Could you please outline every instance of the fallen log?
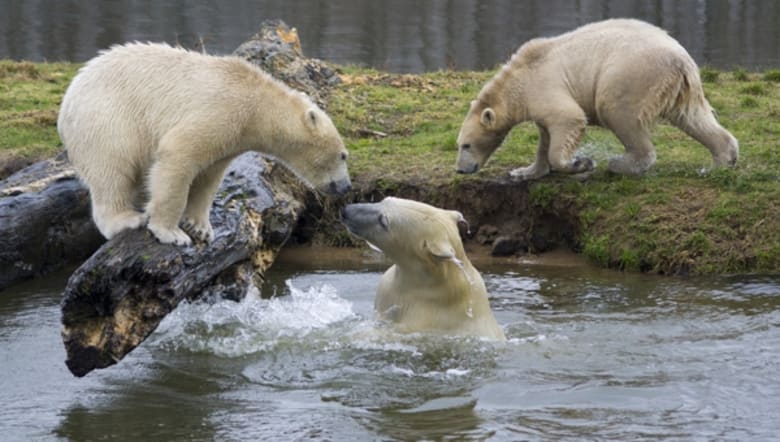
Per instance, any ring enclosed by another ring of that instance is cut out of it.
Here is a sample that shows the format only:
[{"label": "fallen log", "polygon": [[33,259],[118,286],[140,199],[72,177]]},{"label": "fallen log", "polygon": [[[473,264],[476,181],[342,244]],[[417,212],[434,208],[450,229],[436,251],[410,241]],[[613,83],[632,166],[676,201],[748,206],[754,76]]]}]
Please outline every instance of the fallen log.
[{"label": "fallen log", "polygon": [[80,262],[87,258],[105,241],[91,221],[88,190],[77,178],[65,155],[61,154],[55,158],[36,163],[14,174],[0,183],[0,270],[0,290],[26,279],[37,277],[62,268],[65,264]]},{"label": "fallen log", "polygon": [[295,176],[284,167],[264,159],[257,154],[247,153],[234,161],[220,189],[211,218],[215,233],[214,242],[186,247],[160,244],[146,228],[123,232],[106,243],[71,276],[65,289],[62,304],[62,335],[67,355],[66,365],[75,376],[82,376],[95,369],[113,365],[143,341],[182,300],[199,296],[212,282],[231,285],[233,291],[244,292],[249,284],[261,284],[262,277],[293,230],[296,221],[313,195]]}]

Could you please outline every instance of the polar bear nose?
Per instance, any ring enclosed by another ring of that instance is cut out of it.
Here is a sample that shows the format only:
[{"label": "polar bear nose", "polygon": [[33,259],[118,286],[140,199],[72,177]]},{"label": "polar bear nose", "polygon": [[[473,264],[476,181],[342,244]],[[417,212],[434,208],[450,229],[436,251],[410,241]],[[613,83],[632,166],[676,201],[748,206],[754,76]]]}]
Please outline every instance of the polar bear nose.
[{"label": "polar bear nose", "polygon": [[332,181],[328,184],[327,189],[327,193],[341,196],[349,192],[352,188],[351,182],[348,178],[336,181]]},{"label": "polar bear nose", "polygon": [[460,174],[469,174],[477,172],[479,166],[478,164],[474,164],[472,165],[467,167],[461,166],[456,167],[456,172]]}]

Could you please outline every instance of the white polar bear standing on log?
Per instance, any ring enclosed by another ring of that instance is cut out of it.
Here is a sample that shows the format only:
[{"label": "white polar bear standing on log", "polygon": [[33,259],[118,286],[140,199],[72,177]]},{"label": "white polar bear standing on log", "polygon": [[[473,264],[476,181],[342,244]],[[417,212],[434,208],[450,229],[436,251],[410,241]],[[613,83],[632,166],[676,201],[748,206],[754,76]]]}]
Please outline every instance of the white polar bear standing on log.
[{"label": "white polar bear standing on log", "polygon": [[638,20],[628,19],[613,19],[586,25],[558,37],[534,39],[522,45],[509,61],[481,91],[471,106],[458,136],[459,153],[455,170],[460,173],[474,173],[485,163],[515,124],[530,120],[537,124],[540,135],[536,160],[531,166],[512,170],[511,176],[521,179],[535,179],[554,171],[570,173],[588,172],[596,166],[590,158],[574,157],[588,123],[611,129],[625,147],[625,154],[609,160],[609,170],[621,174],[640,175],[654,164],[656,156],[649,132],[657,118],[665,119],[707,147],[716,166],[734,166],[738,158],[738,141],[718,123],[703,92],[697,66],[685,49],[662,29]]},{"label": "white polar bear standing on log", "polygon": [[376,294],[375,309],[379,317],[392,322],[403,332],[430,332],[442,334],[481,337],[501,341],[505,340],[505,335],[493,316],[484,282],[478,271],[473,267],[465,253],[459,233],[458,224],[465,221],[459,212],[441,209],[416,201],[387,197],[380,202],[349,204],[343,209],[342,220],[349,231],[378,248],[394,263],[382,277]]},{"label": "white polar bear standing on log", "polygon": [[163,243],[190,245],[191,239],[181,226],[198,239],[209,241],[214,237],[208,213],[225,170],[234,157],[250,149],[279,159],[311,185],[327,193],[343,194],[351,188],[346,162],[348,152],[330,118],[303,94],[295,91],[240,58],[210,56],[164,45],[134,43],[114,47],[88,62],[74,78],[63,99],[58,120],[58,130],[71,162],[90,190],[94,220],[101,233],[109,239],[120,231],[139,227],[148,221],[148,229]]}]

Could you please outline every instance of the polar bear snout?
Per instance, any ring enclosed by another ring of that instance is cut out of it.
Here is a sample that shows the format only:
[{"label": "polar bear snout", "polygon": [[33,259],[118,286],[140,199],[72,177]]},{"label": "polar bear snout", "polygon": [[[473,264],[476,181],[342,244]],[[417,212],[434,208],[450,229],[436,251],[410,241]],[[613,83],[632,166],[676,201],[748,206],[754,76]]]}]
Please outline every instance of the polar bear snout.
[{"label": "polar bear snout", "polygon": [[456,167],[456,173],[461,174],[470,174],[475,173],[479,170],[479,166],[478,164],[474,164],[466,166],[463,166],[459,164]]},{"label": "polar bear snout", "polygon": [[347,178],[339,180],[332,181],[325,186],[321,189],[323,193],[333,195],[340,196],[344,195],[352,189],[352,185],[350,180],[347,176]]},{"label": "polar bear snout", "polygon": [[388,225],[387,218],[376,206],[376,204],[368,203],[356,203],[347,205],[343,208],[341,214],[342,222],[351,233],[364,239],[368,239],[369,233],[378,226],[386,231]]},{"label": "polar bear snout", "polygon": [[480,164],[473,159],[472,155],[465,153],[461,149],[461,153],[458,158],[456,165],[456,172],[460,174],[470,174],[475,173],[480,169]]}]

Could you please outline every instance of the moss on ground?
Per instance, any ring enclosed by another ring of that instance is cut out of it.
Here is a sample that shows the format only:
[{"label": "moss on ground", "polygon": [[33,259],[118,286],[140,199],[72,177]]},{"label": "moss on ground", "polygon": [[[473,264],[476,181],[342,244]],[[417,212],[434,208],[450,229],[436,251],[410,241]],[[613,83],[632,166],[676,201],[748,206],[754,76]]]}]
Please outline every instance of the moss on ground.
[{"label": "moss on ground", "polygon": [[[564,198],[577,204],[582,231],[578,248],[596,263],[616,268],[664,273],[780,272],[780,157],[777,144],[780,139],[780,83],[777,69],[755,74],[741,69],[729,73],[708,68],[703,70],[705,91],[722,124],[740,140],[740,164],[734,169],[708,170],[712,159],[706,149],[674,127],[660,123],[654,133],[658,162],[644,177],[636,178],[611,175],[604,167],[609,156],[621,153],[624,148],[610,132],[594,127],[587,130],[581,151],[599,162],[596,173],[584,182],[558,177],[545,178],[529,185],[532,204],[549,205],[554,198]],[[506,177],[510,169],[532,163],[538,138],[535,126],[527,122],[514,129],[486,166],[476,175],[454,175],[457,133],[470,102],[495,72],[440,71],[418,75],[393,74],[355,67],[339,67],[343,82],[330,93],[328,110],[351,152],[350,167],[355,182],[390,188],[398,182],[430,183],[432,188]],[[65,89],[79,65],[70,64],[38,64],[0,61],[0,163],[20,158],[32,160],[56,154],[62,148],[56,133],[56,112]]]}]

